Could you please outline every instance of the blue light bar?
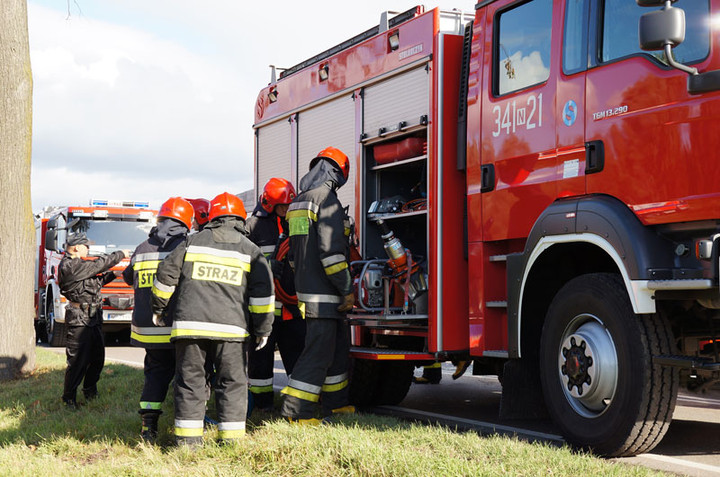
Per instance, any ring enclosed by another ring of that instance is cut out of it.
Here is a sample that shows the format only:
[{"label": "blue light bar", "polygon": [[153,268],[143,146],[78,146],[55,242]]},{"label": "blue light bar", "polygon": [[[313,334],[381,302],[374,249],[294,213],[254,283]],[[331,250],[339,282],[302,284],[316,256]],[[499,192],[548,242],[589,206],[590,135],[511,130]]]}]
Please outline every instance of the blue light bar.
[{"label": "blue light bar", "polygon": [[90,201],[90,205],[94,207],[114,207],[137,208],[149,208],[149,202],[133,201],[102,200],[94,199]]}]

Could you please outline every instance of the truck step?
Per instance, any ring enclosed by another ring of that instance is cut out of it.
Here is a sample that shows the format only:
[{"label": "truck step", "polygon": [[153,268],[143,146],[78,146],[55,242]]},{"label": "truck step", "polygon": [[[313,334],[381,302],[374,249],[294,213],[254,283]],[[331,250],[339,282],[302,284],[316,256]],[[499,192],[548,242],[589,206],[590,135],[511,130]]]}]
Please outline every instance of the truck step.
[{"label": "truck step", "polygon": [[405,350],[395,350],[360,347],[351,347],[350,352],[351,357],[364,359],[379,360],[434,360],[435,356],[432,354],[424,352]]},{"label": "truck step", "polygon": [[658,355],[653,357],[653,363],[656,364],[687,369],[699,369],[711,371],[715,371],[720,370],[720,362],[716,362],[709,358],[698,357],[694,356],[672,355]]}]

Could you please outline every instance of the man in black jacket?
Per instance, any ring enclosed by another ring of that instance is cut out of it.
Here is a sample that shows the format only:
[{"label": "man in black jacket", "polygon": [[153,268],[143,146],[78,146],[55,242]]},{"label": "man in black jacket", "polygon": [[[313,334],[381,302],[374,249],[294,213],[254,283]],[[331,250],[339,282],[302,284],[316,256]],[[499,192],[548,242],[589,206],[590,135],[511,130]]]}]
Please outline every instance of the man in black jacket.
[{"label": "man in black jacket", "polygon": [[242,201],[232,194],[224,193],[212,199],[209,217],[210,221],[202,231],[191,235],[160,263],[152,289],[152,310],[159,320],[174,295],[177,299],[170,338],[176,347],[175,405],[175,435],[177,444],[196,445],[202,443],[205,403],[207,398],[205,365],[207,356],[211,358],[216,374],[215,391],[219,437],[222,442],[234,441],[244,436],[247,405],[246,340],[252,335],[256,337],[257,349],[266,346],[273,322],[274,298],[270,267],[259,248],[247,238],[244,226],[246,214]]},{"label": "man in black jacket", "polygon": [[274,374],[274,355],[276,344],[280,354],[287,376],[293,372],[294,366],[304,347],[305,335],[305,323],[297,306],[297,299],[292,303],[295,294],[294,275],[286,255],[279,258],[279,249],[286,250],[287,244],[283,246],[278,242],[281,236],[287,237],[288,229],[285,217],[289,204],[296,195],[293,185],[284,178],[271,178],[266,184],[252,216],[248,218],[246,226],[251,241],[259,246],[265,257],[269,260],[276,284],[275,297],[275,316],[272,332],[267,346],[258,351],[250,349],[248,359],[248,370],[250,390],[254,399],[255,408],[267,411],[272,410],[274,398],[273,378]]},{"label": "man in black jacket", "polygon": [[108,271],[123,259],[130,255],[128,250],[116,251],[108,255],[103,255],[91,260],[85,260],[89,253],[90,242],[84,233],[77,233],[67,237],[66,252],[58,267],[58,282],[61,292],[68,300],[65,312],[65,323],[67,335],[66,355],[67,362],[62,399],[65,405],[73,409],[77,408],[76,394],[78,386],[83,382],[83,392],[86,400],[94,399],[98,394],[97,383],[104,365],[105,352],[102,325],[103,318],[101,290],[103,286],[116,278],[114,272]]},{"label": "man in black jacket", "polygon": [[179,197],[174,197],[167,200],[161,207],[158,214],[158,224],[149,232],[149,238],[137,247],[131,258],[130,264],[122,274],[126,283],[134,288],[134,306],[132,318],[131,345],[145,348],[144,371],[145,380],[141,396],[139,413],[142,420],[141,437],[148,442],[154,442],[158,432],[158,420],[162,412],[161,407],[175,373],[175,351],[170,339],[175,300],[171,299],[163,316],[164,325],[153,323],[153,315],[151,307],[152,286],[159,263],[185,239],[192,225],[194,210],[189,201]]},{"label": "man in black jacket", "polygon": [[308,424],[319,424],[319,420],[314,418],[315,406],[322,392],[322,408],[324,416],[355,411],[348,403],[349,335],[346,312],[352,309],[355,300],[348,265],[348,240],[345,234],[345,214],[335,192],[348,180],[349,160],[343,152],[333,147],[322,150],[311,162],[310,171],[300,181],[301,193],[292,201],[287,214],[290,236],[290,249],[295,269],[295,284],[300,309],[306,319],[307,331],[305,346],[286,387],[281,391],[285,396],[281,413],[291,421]]}]

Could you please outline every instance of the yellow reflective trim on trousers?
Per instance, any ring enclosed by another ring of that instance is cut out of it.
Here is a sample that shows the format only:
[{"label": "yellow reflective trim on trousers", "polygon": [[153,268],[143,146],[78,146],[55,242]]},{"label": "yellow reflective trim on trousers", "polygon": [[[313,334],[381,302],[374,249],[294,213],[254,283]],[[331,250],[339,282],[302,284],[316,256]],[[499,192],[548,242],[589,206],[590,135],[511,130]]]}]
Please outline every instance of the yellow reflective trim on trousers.
[{"label": "yellow reflective trim on trousers", "polygon": [[131,338],[139,342],[144,343],[170,343],[170,334],[162,335],[142,335],[135,332],[131,332]]},{"label": "yellow reflective trim on trousers", "polygon": [[319,395],[286,386],[286,387],[282,389],[281,393],[298,398],[304,400],[312,402],[319,402]]},{"label": "yellow reflective trim on trousers", "polygon": [[152,294],[160,298],[164,299],[168,299],[172,296],[173,292],[166,292],[159,289],[153,284],[152,289]]},{"label": "yellow reflective trim on trousers", "polygon": [[250,263],[248,263],[236,258],[226,257],[221,257],[207,254],[195,253],[185,253],[185,261],[192,262],[201,262],[242,268],[245,272],[250,272],[251,268]]},{"label": "yellow reflective trim on trousers", "polygon": [[348,380],[345,380],[341,382],[336,384],[324,384],[322,387],[322,391],[325,392],[336,392],[341,390],[348,386]]},{"label": "yellow reflective trim on trousers", "polygon": [[245,436],[245,431],[244,429],[241,429],[237,430],[226,430],[218,431],[218,437],[221,439],[233,439],[240,438]]},{"label": "yellow reflective trim on trousers", "polygon": [[197,428],[181,428],[175,427],[174,432],[175,436],[188,437],[203,437],[203,427]]},{"label": "yellow reflective trim on trousers", "polygon": [[173,329],[171,333],[171,337],[195,336],[223,338],[245,338],[249,336],[249,333],[242,334],[236,333],[223,332],[207,330],[187,329]]},{"label": "yellow reflective trim on trousers", "polygon": [[161,408],[162,403],[160,402],[153,402],[141,401],[140,404],[140,408],[143,410],[160,410]]},{"label": "yellow reflective trim on trousers", "polygon": [[258,394],[272,392],[273,392],[273,387],[274,386],[271,385],[267,386],[250,386],[249,389],[251,393]]},{"label": "yellow reflective trim on trousers", "polygon": [[274,316],[281,316],[282,314],[282,309],[280,308],[275,308],[274,312]]},{"label": "yellow reflective trim on trousers", "polygon": [[275,311],[275,303],[271,303],[267,305],[249,305],[248,308],[250,312],[255,313],[270,313]]},{"label": "yellow reflective trim on trousers", "polygon": [[324,268],[326,275],[331,275],[339,272],[343,270],[348,268],[348,266],[347,262],[341,262]]}]

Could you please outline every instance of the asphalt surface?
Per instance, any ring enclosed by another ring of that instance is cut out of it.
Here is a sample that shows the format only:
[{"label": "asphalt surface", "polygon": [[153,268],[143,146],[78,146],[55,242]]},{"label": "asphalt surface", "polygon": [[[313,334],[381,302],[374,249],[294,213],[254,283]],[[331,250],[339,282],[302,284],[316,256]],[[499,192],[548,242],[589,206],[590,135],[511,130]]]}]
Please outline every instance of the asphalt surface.
[{"label": "asphalt surface", "polygon": [[[435,385],[426,385],[413,384],[406,398],[397,406],[385,406],[375,409],[376,412],[427,422],[436,422],[464,429],[471,429],[484,434],[496,433],[514,435],[527,440],[541,440],[562,444],[562,440],[556,427],[549,421],[502,421],[497,417],[500,404],[501,388],[495,376],[471,376],[469,371],[461,378],[455,381],[450,377],[454,369],[450,364],[444,364],[442,383]],[[704,477],[716,475],[720,477],[720,390],[714,389],[701,394],[691,394],[681,390],[670,428],[662,441],[652,452],[631,458],[613,459],[618,462],[671,472],[680,475]],[[106,351],[106,360],[142,368],[144,350],[127,346],[107,346]],[[278,389],[285,385],[287,379],[277,356],[275,385]],[[64,348],[46,348],[55,352],[64,353]],[[422,374],[419,368],[415,375]]]}]

